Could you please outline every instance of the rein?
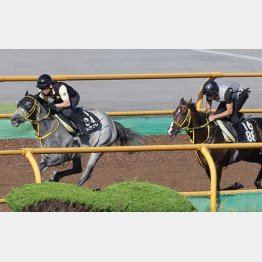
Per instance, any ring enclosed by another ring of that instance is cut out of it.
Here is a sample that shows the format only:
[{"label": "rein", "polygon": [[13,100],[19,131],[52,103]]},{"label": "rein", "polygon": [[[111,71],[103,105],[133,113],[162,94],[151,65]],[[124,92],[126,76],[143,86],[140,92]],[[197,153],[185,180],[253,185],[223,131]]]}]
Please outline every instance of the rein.
[{"label": "rein", "polygon": [[[207,126],[208,130],[208,132],[207,137],[203,143],[205,143],[210,137],[210,124],[209,126],[210,121],[206,119],[206,123],[200,126],[194,127],[189,127],[191,123],[192,116],[191,115],[191,109],[189,108],[187,112],[186,118],[184,120],[181,124],[175,121],[173,121],[173,124],[176,124],[180,129],[184,130],[188,133],[193,133],[193,137],[192,140],[190,136],[189,136],[191,143],[194,143],[195,141],[195,130],[201,129]],[[182,126],[187,122],[188,121],[187,125],[186,126]]]},{"label": "rein", "polygon": [[[34,100],[34,103],[32,107],[27,114],[23,114],[25,113],[21,110],[17,109],[23,116],[25,119],[26,120],[31,122],[35,127],[35,137],[38,141],[39,140],[41,147],[43,147],[42,143],[42,139],[43,140],[51,135],[57,131],[60,125],[60,123],[57,119],[58,125],[54,128],[56,129],[52,130],[48,133],[40,137],[40,122],[44,120],[48,119],[48,118],[50,114],[50,108],[47,114],[41,119],[39,119],[40,113],[41,115],[41,110],[39,105],[39,101],[30,96],[25,96]],[[31,119],[30,118],[37,109],[36,117],[35,120]]]},{"label": "rein", "polygon": [[[181,129],[185,130],[189,135],[189,133],[193,133],[192,135],[192,139],[190,135],[189,136],[191,143],[195,144],[195,130],[197,130],[201,129],[205,127],[207,127],[208,131],[207,137],[206,137],[205,141],[200,144],[202,144],[207,142],[210,137],[210,124],[209,126],[210,121],[206,118],[206,123],[200,126],[194,127],[189,127],[191,123],[192,116],[191,115],[191,110],[192,109],[188,108],[187,114],[185,119],[184,120],[181,124],[175,121],[173,121],[173,124],[175,124],[181,128],[179,129]],[[202,162],[197,151],[195,151],[199,162],[202,167],[205,168],[206,168]],[[183,127],[183,125],[188,121],[187,125]]]}]

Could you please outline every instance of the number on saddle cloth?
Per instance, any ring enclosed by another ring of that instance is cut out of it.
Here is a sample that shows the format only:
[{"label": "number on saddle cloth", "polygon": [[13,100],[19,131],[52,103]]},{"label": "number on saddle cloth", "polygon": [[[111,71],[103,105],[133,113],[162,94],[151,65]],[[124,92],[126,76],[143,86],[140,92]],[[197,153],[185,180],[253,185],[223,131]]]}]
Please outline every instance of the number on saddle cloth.
[{"label": "number on saddle cloth", "polygon": [[242,120],[241,124],[243,128],[245,137],[246,138],[246,142],[256,142],[257,140],[257,139],[254,128],[251,122],[247,119],[243,121]]},{"label": "number on saddle cloth", "polygon": [[87,133],[94,131],[101,126],[100,119],[97,118],[92,112],[81,109],[83,108],[78,107],[74,109],[74,115],[78,116],[74,120],[80,123],[80,124],[84,124]]},{"label": "number on saddle cloth", "polygon": [[[221,120],[216,121],[217,123],[220,127],[224,136],[225,140],[228,142],[227,139],[229,138],[225,136],[225,132],[224,128],[226,128],[229,133],[232,134],[235,139],[238,140],[240,134],[238,133],[241,133],[241,136],[244,136],[244,138],[242,138],[241,142],[256,142],[257,140],[257,139],[254,128],[252,124],[248,119],[244,119],[240,124],[241,126],[237,128],[230,122],[228,121]],[[231,142],[235,142],[231,139],[232,140]]]}]

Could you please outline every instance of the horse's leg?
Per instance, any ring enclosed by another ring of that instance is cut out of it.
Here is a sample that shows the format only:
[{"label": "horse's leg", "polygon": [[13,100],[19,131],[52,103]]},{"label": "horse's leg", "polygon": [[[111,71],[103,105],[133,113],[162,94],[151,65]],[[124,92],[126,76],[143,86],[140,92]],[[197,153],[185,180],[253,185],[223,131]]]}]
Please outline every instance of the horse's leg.
[{"label": "horse's leg", "polygon": [[42,175],[43,172],[48,168],[45,160],[43,159],[42,158],[39,164],[39,167],[41,175]]},{"label": "horse's leg", "polygon": [[220,186],[222,175],[222,171],[223,167],[221,166],[216,166],[217,181],[217,191],[220,191]]},{"label": "horse's leg", "polygon": [[[217,182],[217,191],[221,190],[220,189],[220,184],[222,173],[222,167],[220,167],[216,166]],[[208,177],[211,182],[211,177],[209,168],[206,168],[205,170]]]},{"label": "horse's leg", "polygon": [[41,158],[39,165],[40,172],[41,176],[41,180],[43,181],[43,172],[47,169],[48,169],[47,163],[46,163],[45,159]]},{"label": "horse's leg", "polygon": [[255,153],[249,156],[249,157],[244,159],[244,161],[258,163],[261,165],[261,168],[255,180],[254,185],[255,185],[257,189],[262,189],[262,156],[260,151],[258,152],[253,152]]},{"label": "horse's leg", "polygon": [[87,166],[78,183],[78,185],[81,185],[87,181],[87,180],[91,178],[93,169],[94,169],[95,165],[99,159],[103,154],[104,153],[91,153],[89,160],[87,164]]},{"label": "horse's leg", "polygon": [[56,172],[56,170],[53,174],[53,178],[50,179],[50,181],[59,182],[60,179],[66,176],[72,175],[74,174],[81,173],[82,171],[82,169],[81,158],[74,158],[73,161],[73,167],[70,169],[69,169],[62,171]]},{"label": "horse's leg", "polygon": [[[221,202],[219,191],[220,191],[220,184],[222,173],[222,167],[220,168],[216,166],[217,182],[217,203],[218,207],[220,206]],[[211,177],[209,168],[206,168],[205,170],[208,177],[211,182]]]},{"label": "horse's leg", "polygon": [[257,177],[256,178],[255,182],[254,183],[257,189],[262,189],[262,165],[261,168],[259,172]]}]

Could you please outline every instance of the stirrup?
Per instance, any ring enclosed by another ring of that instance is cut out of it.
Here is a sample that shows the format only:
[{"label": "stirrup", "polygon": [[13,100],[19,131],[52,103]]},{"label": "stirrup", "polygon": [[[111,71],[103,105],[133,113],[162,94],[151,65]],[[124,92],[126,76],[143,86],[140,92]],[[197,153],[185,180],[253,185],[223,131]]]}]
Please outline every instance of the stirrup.
[{"label": "stirrup", "polygon": [[241,135],[237,137],[237,141],[241,143],[246,143],[247,142],[245,137],[242,135]]},{"label": "stirrup", "polygon": [[79,126],[76,130],[76,136],[81,136],[87,134],[89,133],[85,130],[87,129],[79,128]]}]

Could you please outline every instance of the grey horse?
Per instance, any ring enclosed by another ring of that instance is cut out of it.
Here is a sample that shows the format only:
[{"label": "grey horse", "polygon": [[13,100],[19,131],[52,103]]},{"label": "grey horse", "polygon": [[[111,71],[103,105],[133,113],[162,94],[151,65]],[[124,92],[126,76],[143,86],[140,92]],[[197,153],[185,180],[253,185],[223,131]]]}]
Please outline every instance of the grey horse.
[{"label": "grey horse", "polygon": [[[118,122],[114,121],[106,114],[97,110],[90,110],[90,112],[99,119],[99,124],[98,128],[91,132],[76,139],[60,122],[54,115],[50,114],[50,110],[48,104],[36,95],[32,95],[26,92],[25,96],[18,102],[17,109],[11,117],[11,122],[13,126],[17,127],[26,121],[30,121],[35,131],[38,142],[38,147],[49,148],[63,148],[76,146],[83,147],[89,147],[110,146],[114,143],[121,146],[132,145],[140,145],[145,143],[144,137],[130,129],[126,128]],[[57,171],[53,172],[53,177],[49,180],[57,182],[63,177],[83,172],[82,170],[81,158],[82,154],[74,153],[64,153],[60,154],[42,154],[39,166],[41,174],[49,167],[61,165],[71,160],[73,161],[73,168],[62,171]],[[88,163],[77,185],[81,185],[91,178],[93,170],[97,162],[104,153],[91,153]]]}]

